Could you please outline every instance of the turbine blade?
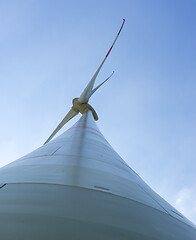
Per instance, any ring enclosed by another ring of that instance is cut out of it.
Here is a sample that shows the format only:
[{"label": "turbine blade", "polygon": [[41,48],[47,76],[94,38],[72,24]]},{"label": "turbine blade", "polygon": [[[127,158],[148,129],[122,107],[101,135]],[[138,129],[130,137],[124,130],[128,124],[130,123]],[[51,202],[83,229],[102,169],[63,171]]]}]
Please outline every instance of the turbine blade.
[{"label": "turbine blade", "polygon": [[105,80],[95,88],[91,91],[90,98],[95,92],[96,91],[97,91],[99,87],[100,87],[107,81],[111,78],[114,73],[114,70],[111,75]]},{"label": "turbine blade", "polygon": [[68,113],[64,118],[53,132],[49,137],[44,144],[44,145],[50,141],[63,126],[70,120],[79,113],[75,111],[71,108],[71,109]]},{"label": "turbine blade", "polygon": [[78,100],[79,102],[83,103],[87,103],[89,99],[92,94],[91,93],[97,76],[104,63],[109,55],[118,37],[119,36],[122,29],[124,25],[125,21],[125,19],[123,19],[123,22],[121,26],[120,30],[119,30],[117,35],[109,50],[106,55],[99,67],[90,81],[82,93]]}]

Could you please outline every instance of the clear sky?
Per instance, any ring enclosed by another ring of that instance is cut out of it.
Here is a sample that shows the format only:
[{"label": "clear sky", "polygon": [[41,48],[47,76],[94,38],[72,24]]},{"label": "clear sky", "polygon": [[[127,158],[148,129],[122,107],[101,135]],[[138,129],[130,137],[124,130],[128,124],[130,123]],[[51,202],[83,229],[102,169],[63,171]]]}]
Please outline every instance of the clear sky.
[{"label": "clear sky", "polygon": [[[70,108],[72,99],[79,95],[96,70],[111,44],[122,22],[122,18],[126,19],[125,26],[97,80],[97,85],[114,71],[116,72],[112,77],[92,98],[90,103],[96,110],[99,116],[98,126],[106,138],[121,156],[153,189],[196,224],[196,110],[195,106],[196,100],[196,1],[192,0],[103,0],[95,1],[91,0],[73,1],[59,0],[0,0],[0,91],[1,95],[0,108],[1,117],[0,122],[0,150],[1,154],[0,167],[28,153],[42,145]],[[61,132],[65,130],[75,122],[80,117],[78,115],[73,121],[63,128]]]}]

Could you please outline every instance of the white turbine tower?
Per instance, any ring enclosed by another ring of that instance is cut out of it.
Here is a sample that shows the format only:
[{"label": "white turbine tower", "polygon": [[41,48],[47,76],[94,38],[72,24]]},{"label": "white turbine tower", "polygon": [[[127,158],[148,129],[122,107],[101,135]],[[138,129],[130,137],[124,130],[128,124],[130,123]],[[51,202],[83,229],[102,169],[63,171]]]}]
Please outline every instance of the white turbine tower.
[{"label": "white turbine tower", "polygon": [[[80,97],[73,100],[73,106],[69,112],[48,139],[44,145],[31,153],[11,163],[0,169],[0,239],[5,240],[76,240],[180,240],[196,240],[196,228],[193,224],[151,189],[126,163],[113,149],[98,129],[94,120],[98,119],[96,112],[88,103],[90,97],[107,79],[97,87],[93,89],[96,78],[118,37],[124,24],[124,20],[115,40],[100,66]],[[51,141],[50,141],[63,125],[80,112],[83,116],[68,130]]]}]

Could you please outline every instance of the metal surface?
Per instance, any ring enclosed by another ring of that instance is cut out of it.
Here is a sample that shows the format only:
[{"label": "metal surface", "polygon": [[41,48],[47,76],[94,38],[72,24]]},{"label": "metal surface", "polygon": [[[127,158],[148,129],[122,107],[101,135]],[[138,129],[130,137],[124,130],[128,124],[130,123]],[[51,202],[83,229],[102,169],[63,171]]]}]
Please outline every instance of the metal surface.
[{"label": "metal surface", "polygon": [[74,126],[52,141],[29,154],[0,169],[0,193],[0,239],[10,240],[15,239],[21,240],[26,239],[73,239],[137,239],[144,240],[148,239],[173,240],[196,240],[196,230],[193,224],[157,194],[135,173],[113,149],[100,132],[95,124],[92,113],[88,110]]}]

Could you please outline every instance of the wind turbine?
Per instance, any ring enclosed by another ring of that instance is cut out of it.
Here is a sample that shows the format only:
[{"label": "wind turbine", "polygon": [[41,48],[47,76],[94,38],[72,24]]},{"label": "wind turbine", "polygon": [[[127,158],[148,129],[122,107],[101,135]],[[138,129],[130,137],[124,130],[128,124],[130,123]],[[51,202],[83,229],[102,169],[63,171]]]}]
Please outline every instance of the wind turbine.
[{"label": "wind turbine", "polygon": [[70,110],[67,114],[59,124],[49,137],[44,144],[48,143],[64,125],[79,113],[83,114],[83,113],[88,111],[89,110],[91,111],[95,120],[98,120],[98,117],[96,112],[90,104],[88,104],[88,102],[91,96],[112,76],[114,72],[104,81],[95,88],[93,89],[95,82],[96,79],[102,67],[110,53],[118,38],[124,25],[125,21],[125,19],[123,19],[123,22],[119,30],[117,35],[110,48],[100,65],[90,81],[89,82],[86,87],[82,93],[79,98],[74,98],[72,102],[73,104],[72,108]]},{"label": "wind turbine", "polygon": [[[89,99],[100,86],[111,77],[111,75],[97,87],[93,88],[97,76],[115,43],[122,29],[124,21],[113,43],[101,64],[79,98],[74,99],[72,108],[48,139],[44,145],[30,153],[0,169],[0,239],[5,240],[55,240],[63,240],[67,239],[76,240],[131,240],[196,240],[196,230],[195,225],[152,190],[124,160],[117,154],[99,130],[94,120],[98,119],[96,112],[88,103]],[[82,117],[68,130],[53,140],[49,142],[62,126],[80,112]]]}]

